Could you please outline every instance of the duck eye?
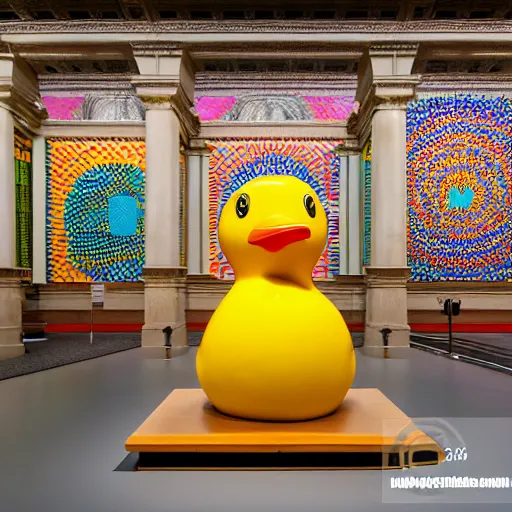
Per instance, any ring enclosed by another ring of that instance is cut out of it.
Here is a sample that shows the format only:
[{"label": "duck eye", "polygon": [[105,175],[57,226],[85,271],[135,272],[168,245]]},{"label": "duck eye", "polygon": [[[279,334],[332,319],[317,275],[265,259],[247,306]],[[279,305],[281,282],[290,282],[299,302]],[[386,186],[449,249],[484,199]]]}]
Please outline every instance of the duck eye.
[{"label": "duck eye", "polygon": [[249,196],[246,194],[242,194],[238,199],[236,205],[236,211],[237,215],[239,218],[243,218],[248,214],[249,208],[249,202],[250,204]]},{"label": "duck eye", "polygon": [[307,193],[304,197],[304,205],[309,216],[313,218],[316,216],[316,210],[315,203],[313,197],[308,194]]}]

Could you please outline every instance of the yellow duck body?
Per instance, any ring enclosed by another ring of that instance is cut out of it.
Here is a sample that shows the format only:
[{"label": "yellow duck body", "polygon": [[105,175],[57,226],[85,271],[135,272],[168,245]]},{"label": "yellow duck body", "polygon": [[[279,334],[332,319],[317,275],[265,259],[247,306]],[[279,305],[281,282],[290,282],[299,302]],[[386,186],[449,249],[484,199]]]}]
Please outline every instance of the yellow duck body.
[{"label": "yellow duck body", "polygon": [[212,404],[223,413],[243,418],[272,421],[294,421],[311,419],[329,414],[340,406],[354,379],[356,363],[351,336],[341,314],[331,302],[313,285],[312,272],[325,246],[327,235],[327,217],[315,192],[304,182],[292,176],[265,176],[253,180],[240,188],[225,204],[219,220],[219,239],[222,250],[233,267],[236,281],[213,315],[205,331],[197,354],[196,367],[199,382]]}]

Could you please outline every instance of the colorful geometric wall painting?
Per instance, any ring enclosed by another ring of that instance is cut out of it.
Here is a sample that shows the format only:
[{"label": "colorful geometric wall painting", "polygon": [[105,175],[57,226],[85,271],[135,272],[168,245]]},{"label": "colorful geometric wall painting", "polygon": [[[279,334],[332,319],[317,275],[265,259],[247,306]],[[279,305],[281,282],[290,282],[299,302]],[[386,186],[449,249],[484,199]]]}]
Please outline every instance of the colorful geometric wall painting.
[{"label": "colorful geometric wall painting", "polygon": [[422,99],[410,104],[407,111],[407,143],[408,225],[408,253],[412,281],[474,280],[487,281],[502,281],[512,278],[511,248],[512,244],[512,103],[510,99],[465,95],[457,95]]},{"label": "colorful geometric wall painting", "polygon": [[16,199],[16,266],[23,268],[32,268],[32,141],[16,129],[14,133],[15,177]]},{"label": "colorful geometric wall painting", "polygon": [[[229,96],[224,97],[216,96],[200,96],[195,99],[195,106],[201,121],[216,121],[220,120],[249,122],[253,121],[270,120],[265,117],[265,110],[269,110],[269,115],[275,115],[281,120],[300,120],[318,122],[342,122],[347,120],[354,108],[354,96],[319,96],[279,95],[270,96],[263,94],[257,95]],[[276,114],[276,110],[282,111],[280,116]]]},{"label": "colorful geometric wall painting", "polygon": [[362,180],[363,200],[362,209],[363,231],[363,266],[370,266],[371,242],[371,159],[372,153],[371,138],[364,147],[361,155],[362,165]]},{"label": "colorful geometric wall painting", "polygon": [[46,157],[47,187],[47,282],[140,281],[144,259],[145,157],[145,142],[139,139],[117,138],[51,138],[47,140]]},{"label": "colorful geometric wall painting", "polygon": [[339,177],[340,157],[335,154],[334,150],[341,141],[271,140],[246,141],[213,142],[208,144],[211,151],[209,162],[209,217],[210,239],[210,274],[219,279],[230,279],[234,277],[233,271],[222,252],[217,237],[218,219],[223,206],[232,194],[246,182],[261,175],[280,174],[296,176],[310,184],[318,195],[328,214],[328,242],[312,276],[317,279],[333,279],[339,272]]}]

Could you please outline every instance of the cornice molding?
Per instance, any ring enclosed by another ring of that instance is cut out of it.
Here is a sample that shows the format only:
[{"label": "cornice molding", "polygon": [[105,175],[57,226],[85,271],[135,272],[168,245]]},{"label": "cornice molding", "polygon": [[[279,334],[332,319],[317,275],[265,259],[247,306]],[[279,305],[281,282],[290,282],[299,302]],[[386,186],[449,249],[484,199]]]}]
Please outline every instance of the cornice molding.
[{"label": "cornice molding", "polygon": [[107,73],[97,74],[88,74],[84,73],[76,74],[41,74],[37,76],[40,83],[81,83],[93,81],[98,82],[123,82],[129,84],[131,84],[130,76],[123,74],[111,74]]},{"label": "cornice molding", "polygon": [[29,66],[23,61],[11,54],[0,54],[0,103],[13,114],[18,124],[31,132],[36,132],[39,128],[42,121],[48,117],[46,110],[40,96],[38,87],[37,78]]},{"label": "cornice molding", "polygon": [[371,45],[369,49],[369,53],[371,57],[386,56],[393,55],[398,53],[402,56],[413,56],[415,57],[418,51],[418,43],[377,43]]},{"label": "cornice molding", "polygon": [[420,83],[417,88],[418,93],[441,92],[459,92],[462,90],[472,90],[484,92],[488,91],[497,93],[502,92],[508,92],[512,91],[512,74],[498,74],[500,75],[484,74],[457,73],[455,74],[424,74]]},{"label": "cornice molding", "polygon": [[130,93],[134,94],[134,87],[130,78],[123,74],[80,74],[80,76],[70,75],[62,74],[64,75],[48,74],[48,75],[38,75],[39,87],[42,94],[61,92],[74,92],[103,91],[107,94],[111,93],[114,94]]},{"label": "cornice molding", "polygon": [[3,34],[42,33],[96,32],[103,33],[171,33],[175,32],[188,33],[275,33],[283,32],[296,33],[376,33],[385,34],[408,33],[478,33],[483,32],[512,34],[512,20],[499,20],[439,20],[389,21],[374,20],[362,21],[338,20],[262,20],[231,21],[221,20],[181,20],[152,22],[91,20],[87,21],[38,21],[2,22],[1,26]]},{"label": "cornice molding", "polygon": [[306,94],[310,91],[322,91],[322,95],[340,94],[341,92],[354,95],[357,85],[357,76],[353,74],[342,75],[335,73],[219,73],[198,72],[196,76],[196,96],[200,96],[203,92],[205,96],[212,95],[212,90],[229,95],[239,93],[254,92],[255,88],[263,94],[268,93],[299,93]]},{"label": "cornice molding", "polygon": [[204,50],[190,49],[191,55],[194,59],[205,61],[224,59],[294,59],[343,60],[352,61],[357,60],[361,57],[362,53],[361,49],[347,48],[348,49],[338,48],[330,49],[326,47],[322,49],[311,51],[306,47],[302,49],[296,47],[288,49],[276,49],[272,44],[266,44],[263,48],[255,49],[250,45],[247,44],[243,45],[238,45],[233,49],[219,48]]},{"label": "cornice molding", "polygon": [[182,46],[174,44],[170,44],[167,42],[136,42],[131,44],[132,50],[134,56],[183,56],[183,51]]}]

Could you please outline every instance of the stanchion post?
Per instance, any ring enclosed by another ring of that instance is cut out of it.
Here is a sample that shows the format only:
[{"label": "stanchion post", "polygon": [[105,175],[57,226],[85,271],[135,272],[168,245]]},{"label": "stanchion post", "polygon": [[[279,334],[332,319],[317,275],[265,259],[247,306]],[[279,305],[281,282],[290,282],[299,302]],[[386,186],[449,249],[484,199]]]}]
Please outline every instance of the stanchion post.
[{"label": "stanchion post", "polygon": [[453,351],[452,317],[460,314],[461,301],[449,298],[444,300],[442,314],[448,315],[448,332],[449,336],[448,345],[448,351],[451,356]]}]

